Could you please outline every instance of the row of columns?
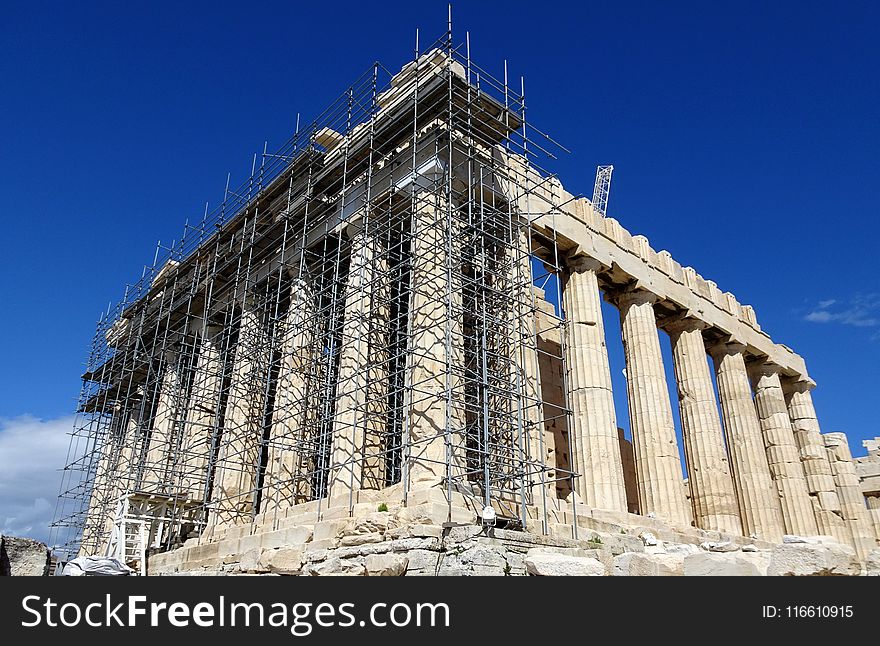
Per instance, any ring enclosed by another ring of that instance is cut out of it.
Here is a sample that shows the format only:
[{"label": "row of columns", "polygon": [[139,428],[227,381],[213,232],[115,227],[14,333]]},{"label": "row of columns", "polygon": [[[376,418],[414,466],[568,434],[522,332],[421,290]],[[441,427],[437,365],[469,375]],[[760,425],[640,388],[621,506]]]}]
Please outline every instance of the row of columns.
[{"label": "row of columns", "polygon": [[[687,503],[654,306],[656,297],[645,289],[631,289],[611,296],[619,309],[626,364],[628,400],[641,513],[660,517],[671,523],[779,541],[784,533],[827,533],[857,545],[870,516],[859,511],[847,456],[832,434],[822,437],[806,383],[784,388],[777,367],[746,362],[745,347],[731,341],[708,348],[714,364],[717,400],[700,320],[682,318],[666,325],[671,338],[691,502]],[[181,410],[181,377],[175,360],[166,361],[146,462],[154,471],[148,480],[160,482],[168,478],[171,456],[178,444],[188,462],[183,471],[182,486],[195,498],[204,493],[212,451],[216,452],[212,505],[215,523],[227,523],[253,512],[264,428],[270,346],[266,326],[256,304],[243,297],[238,335],[227,377],[225,405],[221,329],[210,326],[201,334],[189,405]],[[439,484],[462,461],[455,433],[464,428],[462,408],[453,400],[460,387],[450,366],[461,360],[461,325],[454,313],[461,306],[450,259],[461,254],[452,247],[450,205],[435,192],[418,196],[412,214],[412,256],[407,383],[408,391],[405,479],[411,488]],[[332,497],[384,486],[379,437],[387,415],[387,381],[380,355],[387,346],[382,318],[387,286],[377,284],[382,252],[360,222],[349,225],[350,269],[342,302],[344,307],[327,493]],[[565,343],[572,470],[579,474],[572,486],[589,507],[626,512],[626,494],[602,313],[599,276],[604,268],[594,259],[581,257],[570,260],[563,293],[568,335]],[[284,507],[313,498],[310,481],[299,476],[316,465],[302,462],[303,432],[315,414],[307,371],[313,360],[315,301],[306,280],[292,279],[289,311],[281,329],[281,363],[274,400],[273,423],[263,485],[263,509]],[[171,420],[186,417],[180,439]],[[532,459],[546,459],[537,446],[528,448]],[[537,376],[534,369],[525,371],[530,389]],[[219,448],[213,444],[223,414]]]},{"label": "row of columns", "polygon": [[[784,383],[778,365],[746,360],[745,346],[731,341],[710,346],[719,398],[711,379],[704,336],[705,323],[686,317],[665,324],[671,340],[692,509],[688,509],[682,485],[682,472],[654,310],[655,296],[646,290],[632,288],[610,296],[620,310],[630,420],[641,514],[657,516],[679,527],[693,523],[701,528],[780,541],[784,533],[804,535],[827,534],[854,545],[863,556],[872,545],[868,512],[858,490],[858,481],[845,441],[833,434],[821,435],[807,382]],[[590,258],[571,259],[562,297],[568,326],[566,355],[571,423],[572,469],[580,474],[574,489],[588,506],[626,512],[623,476],[616,438],[616,424],[601,309],[599,278],[602,266]]]},{"label": "row of columns", "polygon": [[[317,466],[303,459],[304,434],[319,413],[308,372],[321,357],[316,357],[316,302],[308,282],[296,277],[291,281],[289,312],[271,337],[259,304],[247,293],[235,299],[240,309],[237,339],[223,362],[221,328],[210,326],[200,332],[190,391],[184,395],[181,367],[175,356],[168,354],[159,378],[156,409],[146,434],[137,426],[128,433],[144,439],[144,472],[139,487],[166,494],[185,493],[197,499],[205,495],[212,452],[215,456],[211,502],[213,523],[224,524],[249,515],[254,508],[266,414],[271,347],[280,347],[280,367],[276,380],[269,445],[262,485],[262,511],[285,507],[312,499],[312,478],[303,475]],[[460,358],[460,324],[455,318],[460,306],[454,295],[461,289],[450,289],[449,240],[448,202],[435,192],[417,195],[411,216],[412,240],[411,294],[409,300],[410,351],[407,367],[407,459],[403,473],[412,488],[436,485],[450,474],[449,429],[463,429],[461,402],[450,402],[450,392],[459,391],[447,366]],[[382,436],[387,422],[388,386],[387,362],[388,306],[387,261],[374,236],[365,228],[363,219],[355,219],[346,229],[350,247],[348,276],[341,300],[342,320],[327,479],[326,496],[343,497],[360,489],[381,489],[385,484]],[[172,464],[176,458],[176,478],[172,475]]]}]

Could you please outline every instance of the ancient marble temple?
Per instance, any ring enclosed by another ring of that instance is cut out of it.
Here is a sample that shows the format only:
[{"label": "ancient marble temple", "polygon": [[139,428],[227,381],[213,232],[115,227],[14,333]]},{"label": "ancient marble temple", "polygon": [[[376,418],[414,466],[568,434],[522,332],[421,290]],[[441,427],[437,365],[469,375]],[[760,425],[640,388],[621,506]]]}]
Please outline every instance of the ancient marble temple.
[{"label": "ancient marble temple", "polygon": [[[256,563],[286,546],[356,545],[388,535],[402,522],[417,527],[491,524],[545,537],[584,538],[593,529],[643,527],[677,536],[771,545],[788,535],[829,536],[866,556],[878,539],[844,434],[823,432],[810,395],[815,386],[802,357],[761,330],[755,311],[731,294],[562,186],[550,169],[560,149],[526,119],[525,97],[442,42],[392,76],[373,66],[310,127],[302,127],[280,151],[255,156],[253,175],[240,187],[227,187],[223,202],[168,249],[100,323],[84,379],[76,438],[80,445],[57,525],[73,528],[68,547],[81,553],[123,553],[135,526],[145,544],[178,570],[251,558]],[[622,341],[626,365],[626,410],[615,405],[606,342],[617,334]],[[604,318],[608,302],[619,311],[620,327]],[[346,543],[342,526],[367,527]],[[618,429],[622,418],[629,419],[630,440]],[[670,371],[660,344],[672,348]]]}]

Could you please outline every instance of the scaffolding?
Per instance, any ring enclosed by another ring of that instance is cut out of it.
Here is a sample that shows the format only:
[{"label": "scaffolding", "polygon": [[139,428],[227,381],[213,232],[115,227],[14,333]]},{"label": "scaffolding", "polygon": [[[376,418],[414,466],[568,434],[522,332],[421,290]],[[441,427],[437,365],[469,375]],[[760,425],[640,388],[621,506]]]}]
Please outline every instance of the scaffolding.
[{"label": "scaffolding", "polygon": [[[526,528],[546,531],[546,510],[571,490],[566,429],[564,323],[558,308],[562,258],[556,241],[532,230],[529,202],[534,197],[550,215],[571,197],[543,166],[566,150],[527,121],[524,89],[489,74],[471,61],[469,39],[456,44],[450,29],[428,48],[416,46],[413,59],[394,75],[377,61],[308,126],[300,127],[282,148],[255,156],[251,176],[236,189],[227,184],[222,202],[169,246],[159,245],[152,265],[99,320],[90,351],[55,516],[52,541],[59,553],[103,553],[112,542],[119,501],[160,501],[163,530],[146,541],[164,549],[209,522],[245,522],[304,502],[340,499],[358,490],[401,486],[405,495],[415,481],[437,480],[437,486],[466,495]],[[559,373],[559,392],[543,394],[539,375],[549,368]]]}]

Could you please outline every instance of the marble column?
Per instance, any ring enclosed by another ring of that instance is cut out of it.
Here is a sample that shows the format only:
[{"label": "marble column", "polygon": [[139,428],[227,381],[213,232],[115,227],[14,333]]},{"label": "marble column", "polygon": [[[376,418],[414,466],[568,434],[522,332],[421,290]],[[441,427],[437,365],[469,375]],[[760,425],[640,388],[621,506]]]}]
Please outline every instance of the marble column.
[{"label": "marble column", "polygon": [[629,410],[641,511],[643,515],[653,514],[675,526],[686,527],[691,525],[691,515],[686,502],[682,469],[653,306],[656,296],[644,290],[636,289],[621,294],[617,299],[621,314],[622,332],[626,363]]},{"label": "marble column", "polygon": [[519,418],[522,422],[522,430],[525,440],[530,503],[542,507],[549,500],[556,499],[556,465],[555,438],[544,422],[544,408],[538,347],[538,300],[533,283],[530,252],[529,225],[522,222],[517,233],[517,256],[514,266],[513,291],[515,295],[512,311],[515,318],[511,325],[518,338],[513,344],[514,361],[521,383]]},{"label": "marble column", "polygon": [[837,491],[841,506],[842,516],[852,535],[854,548],[859,557],[863,559],[877,546],[869,514],[849,447],[846,434],[837,432],[824,434],[823,438],[828,454]]},{"label": "marble column", "polygon": [[462,283],[457,215],[453,208],[440,193],[424,192],[416,195],[411,221],[411,247],[412,263],[411,276],[409,348],[407,359],[407,419],[404,441],[404,477],[408,480],[410,490],[438,485],[447,478],[458,478],[464,473],[465,427],[463,384],[459,373],[463,360],[463,345],[461,311]]},{"label": "marble column", "polygon": [[161,374],[156,408],[151,427],[148,449],[145,458],[142,486],[147,491],[162,493],[170,493],[172,486],[171,470],[180,419],[184,409],[183,402],[184,394],[182,373],[178,361],[179,357],[177,352],[170,350],[165,352],[165,359]]},{"label": "marble column", "polygon": [[727,441],[744,534],[772,542],[781,542],[784,532],[779,497],[771,476],[759,421],[743,356],[744,345],[732,342],[715,345],[709,349],[714,361],[723,422]]},{"label": "marble column", "polygon": [[794,436],[781,384],[778,366],[768,363],[757,363],[750,367],[755,396],[754,400],[762,430],[770,471],[779,494],[783,520],[787,533],[804,536],[817,535],[818,529],[797,445]]},{"label": "marble column", "polygon": [[707,325],[694,319],[684,319],[666,327],[671,338],[689,486],[696,525],[700,528],[741,535],[742,528],[735,489],[721,425],[715,393],[702,334]]},{"label": "marble column", "polygon": [[213,524],[224,525],[240,520],[250,520],[255,499],[264,422],[266,382],[269,365],[268,340],[262,314],[257,305],[246,297],[241,308],[240,321],[225,409],[212,494]]},{"label": "marble column", "polygon": [[843,543],[852,542],[852,534],[844,524],[841,512],[841,505],[837,492],[827,451],[822,437],[811,394],[812,384],[804,381],[783,383],[792,428],[798,448],[808,490],[812,499],[819,534],[833,536]]},{"label": "marble column", "polygon": [[565,347],[565,358],[568,381],[568,404],[572,412],[570,434],[572,471],[579,474],[574,483],[574,489],[587,506],[601,509],[627,512],[626,495],[612,390],[612,386],[597,273],[602,267],[597,261],[586,257],[577,257],[568,261],[563,294],[563,308],[565,313],[567,335]]},{"label": "marble column", "polygon": [[195,370],[186,415],[186,421],[181,445],[180,490],[187,493],[193,500],[204,500],[208,474],[207,470],[218,429],[223,374],[222,349],[222,327],[208,324],[200,334]]},{"label": "marble column", "polygon": [[315,342],[318,323],[315,296],[306,277],[293,277],[289,292],[289,306],[280,333],[282,354],[276,389],[261,511],[281,509],[308,501],[312,498],[311,473],[313,468],[311,444],[317,429],[318,399],[314,390],[316,378],[312,373],[315,357]]},{"label": "marble column", "polygon": [[349,273],[344,296],[344,319],[341,340],[331,460],[330,496],[344,496],[361,489],[379,489],[383,481],[381,448],[384,430],[387,390],[387,295],[385,287],[386,272],[377,241],[361,219],[348,225],[348,234],[351,246]]},{"label": "marble column", "polygon": [[149,420],[152,407],[145,388],[139,385],[134,390],[126,402],[124,437],[121,438],[119,457],[114,480],[114,498],[136,490],[140,487],[139,474],[141,467],[141,457],[144,451]]}]

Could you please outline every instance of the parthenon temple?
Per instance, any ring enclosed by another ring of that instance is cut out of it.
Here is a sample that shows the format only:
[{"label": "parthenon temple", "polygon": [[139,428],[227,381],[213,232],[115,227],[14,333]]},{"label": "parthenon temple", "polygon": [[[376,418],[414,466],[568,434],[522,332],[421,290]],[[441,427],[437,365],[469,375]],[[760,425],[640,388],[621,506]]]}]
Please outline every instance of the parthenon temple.
[{"label": "parthenon temple", "polygon": [[[879,504],[870,509],[846,437],[820,427],[811,394],[815,384],[802,357],[764,332],[752,307],[606,215],[598,202],[568,191],[549,168],[565,148],[527,121],[524,91],[476,66],[465,48],[445,37],[393,74],[376,62],[309,126],[302,126],[280,150],[255,155],[252,175],[239,187],[227,185],[223,201],[172,245],[160,246],[156,262],[101,319],[90,352],[55,528],[70,555],[149,553],[157,567],[176,571],[275,558],[287,548],[348,548],[393,538],[415,540],[467,526],[525,533],[538,543],[650,532],[668,541],[750,544],[765,550],[788,535],[831,537],[865,559],[880,539]],[[615,404],[607,339],[623,340],[627,410]],[[671,344],[672,370],[668,372],[661,344]],[[620,325],[606,319],[609,304],[619,311]]]}]

